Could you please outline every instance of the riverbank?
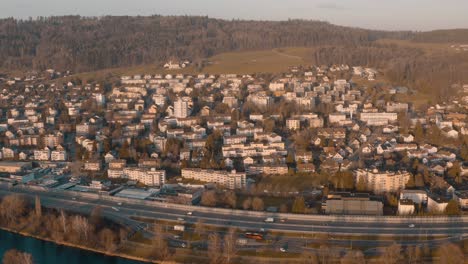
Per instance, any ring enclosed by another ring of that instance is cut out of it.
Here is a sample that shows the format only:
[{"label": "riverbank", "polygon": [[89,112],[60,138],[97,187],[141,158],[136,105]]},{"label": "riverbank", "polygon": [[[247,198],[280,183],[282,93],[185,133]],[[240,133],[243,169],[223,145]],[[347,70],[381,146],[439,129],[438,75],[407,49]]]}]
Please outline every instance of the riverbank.
[{"label": "riverbank", "polygon": [[103,256],[122,258],[134,261],[137,261],[147,263],[160,263],[155,261],[135,256],[122,253],[108,252],[98,249],[72,243],[63,241],[56,241],[47,237],[43,237],[26,232],[9,228],[0,225],[0,230],[31,238],[56,244],[56,245],[68,247],[87,251],[95,253],[105,255]]}]

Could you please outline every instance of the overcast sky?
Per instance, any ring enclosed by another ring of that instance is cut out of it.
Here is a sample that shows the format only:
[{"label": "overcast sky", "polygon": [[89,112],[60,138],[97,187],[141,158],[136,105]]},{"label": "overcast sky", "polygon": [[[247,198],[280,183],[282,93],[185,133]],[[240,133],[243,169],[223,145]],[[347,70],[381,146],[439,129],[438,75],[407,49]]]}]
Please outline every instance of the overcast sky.
[{"label": "overcast sky", "polygon": [[399,30],[424,30],[458,28],[468,28],[468,0],[0,0],[0,17],[11,17],[22,18],[57,15],[75,15],[90,16],[113,15],[150,15],[154,14],[169,15],[206,15],[210,17],[229,19],[282,20],[290,18],[298,18],[328,21],[334,24],[376,29]]}]

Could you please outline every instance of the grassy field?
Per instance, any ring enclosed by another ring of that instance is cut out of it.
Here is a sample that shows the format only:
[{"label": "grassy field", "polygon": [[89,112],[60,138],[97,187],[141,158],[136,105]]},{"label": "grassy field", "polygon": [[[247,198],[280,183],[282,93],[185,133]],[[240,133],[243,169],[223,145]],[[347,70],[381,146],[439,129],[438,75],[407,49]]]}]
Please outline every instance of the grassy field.
[{"label": "grassy field", "polygon": [[219,54],[208,59],[208,61],[212,63],[203,69],[203,72],[216,74],[225,73],[248,74],[259,72],[275,73],[287,71],[290,66],[309,65],[311,64],[307,58],[312,52],[314,48],[292,47],[291,48],[287,48],[267,50],[242,52],[232,52]]}]

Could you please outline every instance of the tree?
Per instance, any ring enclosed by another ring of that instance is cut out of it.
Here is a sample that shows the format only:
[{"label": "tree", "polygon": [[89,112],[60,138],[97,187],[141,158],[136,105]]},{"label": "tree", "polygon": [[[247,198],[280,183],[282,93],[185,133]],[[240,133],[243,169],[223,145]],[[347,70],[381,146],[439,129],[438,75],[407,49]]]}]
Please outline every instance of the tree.
[{"label": "tree", "polygon": [[90,223],[95,226],[98,226],[100,224],[101,220],[102,210],[101,205],[100,207],[99,205],[94,207],[90,215]]},{"label": "tree", "polygon": [[317,256],[315,253],[307,251],[303,251],[300,257],[299,263],[304,264],[319,264],[319,261]]},{"label": "tree", "polygon": [[406,184],[406,188],[414,188],[415,186],[415,180],[413,175],[410,175],[408,182]]},{"label": "tree", "polygon": [[244,200],[242,205],[244,210],[249,210],[252,206],[252,198],[249,197]]},{"label": "tree", "polygon": [[367,190],[367,186],[365,181],[364,178],[365,177],[359,177],[359,178],[356,185],[356,190],[360,192],[363,192]]},{"label": "tree", "polygon": [[402,250],[401,245],[394,243],[394,244],[386,248],[385,249],[382,255],[379,260],[381,263],[388,264],[394,264],[401,263],[402,259],[401,250]]},{"label": "tree", "polygon": [[227,264],[231,263],[233,259],[237,253],[237,244],[236,246],[237,241],[237,237],[235,228],[230,228],[224,238],[223,249],[223,254],[225,259],[225,263]]},{"label": "tree", "polygon": [[170,254],[169,249],[167,242],[164,238],[164,234],[163,230],[162,225],[154,224],[153,229],[152,250],[152,256],[157,259],[160,260],[165,260],[169,255]]},{"label": "tree", "polygon": [[196,223],[195,224],[194,229],[194,233],[198,235],[200,238],[203,233],[204,233],[205,229],[204,221],[202,219],[198,219]]},{"label": "tree", "polygon": [[215,191],[210,190],[203,193],[201,199],[201,203],[202,205],[212,207],[216,205],[217,198],[216,200],[216,195]]},{"label": "tree", "polygon": [[461,147],[460,150],[460,155],[463,160],[464,161],[468,161],[468,144],[465,142],[464,142]]},{"label": "tree", "polygon": [[465,259],[464,255],[462,251],[458,246],[454,244],[449,243],[443,245],[438,248],[435,255],[439,258],[439,263],[449,264],[453,264],[464,263]]},{"label": "tree", "polygon": [[418,262],[421,260],[422,255],[422,251],[421,247],[416,245],[417,246],[408,246],[406,249],[406,253],[409,263],[413,263]]},{"label": "tree", "polygon": [[35,213],[36,217],[40,219],[42,215],[42,210],[40,198],[38,195],[36,195],[35,200]]},{"label": "tree", "polygon": [[222,260],[222,256],[221,241],[218,233],[210,233],[208,237],[208,256],[210,260],[210,263],[217,264],[221,262]]},{"label": "tree", "polygon": [[117,248],[117,238],[114,232],[108,228],[103,228],[105,229],[101,230],[98,237],[99,237],[99,241],[101,244],[101,245],[106,251],[111,252],[115,251]]},{"label": "tree", "polygon": [[419,173],[415,175],[415,187],[424,187],[425,183],[424,185],[424,180],[423,175],[422,175]]},{"label": "tree", "polygon": [[237,198],[235,192],[231,191],[227,191],[229,192],[226,192],[224,198],[224,202],[230,207],[234,209],[236,208],[237,202]]},{"label": "tree", "polygon": [[256,211],[263,211],[264,209],[264,203],[262,199],[258,197],[255,197],[252,202],[252,209]]},{"label": "tree", "polygon": [[422,140],[424,137],[424,130],[421,123],[418,121],[415,126],[414,131],[413,131],[415,139],[418,141]]},{"label": "tree", "polygon": [[359,251],[348,251],[342,259],[341,257],[340,263],[343,264],[365,264],[366,262],[364,255],[361,251],[357,250]]},{"label": "tree", "polygon": [[283,203],[283,204],[280,205],[279,211],[282,213],[287,213],[288,211],[288,207],[287,205]]},{"label": "tree", "polygon": [[447,205],[446,210],[445,208],[445,213],[448,215],[460,215],[460,210],[458,202],[455,200],[450,200]]},{"label": "tree", "polygon": [[297,213],[301,214],[305,213],[305,207],[306,209],[304,197],[300,196],[298,197],[296,197],[293,204],[292,211],[293,213]]},{"label": "tree", "polygon": [[0,204],[0,219],[4,219],[7,225],[14,223],[16,223],[19,218],[23,216],[26,212],[27,205],[26,201],[22,196],[14,194],[15,195],[9,195],[3,198],[2,202]]},{"label": "tree", "polygon": [[3,257],[2,263],[5,264],[33,264],[34,262],[31,254],[23,252],[21,252],[15,249],[11,249],[7,251],[6,251]]}]

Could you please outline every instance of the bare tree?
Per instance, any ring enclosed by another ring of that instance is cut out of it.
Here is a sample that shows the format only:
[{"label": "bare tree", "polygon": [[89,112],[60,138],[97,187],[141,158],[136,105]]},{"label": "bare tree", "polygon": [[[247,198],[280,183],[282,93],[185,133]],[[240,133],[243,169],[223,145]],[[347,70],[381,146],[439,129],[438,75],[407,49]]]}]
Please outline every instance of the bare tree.
[{"label": "bare tree", "polygon": [[117,239],[115,233],[111,230],[107,228],[105,228],[99,232],[99,241],[104,249],[109,252],[112,252],[116,250],[117,246]]},{"label": "bare tree", "polygon": [[422,250],[420,246],[408,246],[406,249],[406,255],[408,259],[409,263],[419,262],[421,260],[422,254]]},{"label": "bare tree", "polygon": [[300,257],[299,263],[304,264],[319,264],[319,261],[317,256],[315,253],[306,251],[303,251]]},{"label": "bare tree", "polygon": [[90,215],[90,223],[95,226],[98,226],[100,224],[101,220],[102,210],[101,205],[100,207],[99,205],[94,207]]},{"label": "bare tree", "polygon": [[342,259],[341,257],[341,264],[365,264],[366,262],[364,255],[361,251],[348,251]]},{"label": "bare tree", "polygon": [[60,220],[62,227],[64,235],[65,234],[67,233],[67,218],[66,214],[62,209],[60,212]]},{"label": "bare tree", "polygon": [[255,197],[252,202],[252,209],[256,211],[263,211],[264,209],[264,203],[262,199],[257,197]]},{"label": "bare tree", "polygon": [[198,235],[200,238],[201,236],[205,230],[205,228],[204,221],[202,219],[198,219],[196,223],[195,224],[194,229],[194,233]]},{"label": "bare tree", "polygon": [[25,199],[22,196],[18,195],[9,195],[5,197],[4,197],[0,205],[0,214],[1,218],[5,219],[5,220],[8,225],[15,222],[26,213],[27,204]]},{"label": "bare tree", "polygon": [[154,236],[152,242],[153,250],[153,257],[154,257],[160,260],[164,260],[169,257],[170,253],[169,248],[167,242],[164,237],[164,233],[162,225],[159,225],[155,224],[153,228],[153,230]]},{"label": "bare tree", "polygon": [[223,253],[225,260],[225,264],[230,264],[237,253],[237,248],[236,244],[237,242],[237,238],[236,229],[231,227],[225,236],[224,235]]},{"label": "bare tree", "polygon": [[244,200],[242,205],[244,210],[247,210],[251,208],[252,206],[252,198],[248,197],[250,198],[247,198]]},{"label": "bare tree", "polygon": [[447,243],[439,247],[436,252],[436,256],[439,257],[439,263],[450,264],[464,263],[465,261],[465,257],[462,250],[456,245],[451,243]]},{"label": "bare tree", "polygon": [[208,237],[208,256],[210,260],[210,263],[217,264],[221,262],[222,260],[221,240],[218,233],[210,233]]},{"label": "bare tree", "polygon": [[216,195],[215,191],[207,191],[203,193],[201,199],[201,204],[205,206],[209,206],[212,207],[216,205]]},{"label": "bare tree", "polygon": [[37,218],[41,218],[42,214],[42,209],[41,204],[40,197],[36,195],[35,200],[35,214]]},{"label": "bare tree", "polygon": [[90,238],[91,238],[92,233],[93,229],[88,220],[88,219],[82,216],[72,216],[71,219],[71,227],[74,232],[76,241],[77,242],[88,242],[86,243],[92,242]]},{"label": "bare tree", "polygon": [[225,197],[225,203],[230,206],[230,207],[235,209],[237,204],[237,199],[236,194],[232,191],[230,191],[226,193],[224,199]]},{"label": "bare tree", "polygon": [[394,243],[394,244],[386,248],[379,260],[382,262],[380,263],[389,264],[393,264],[400,263],[402,260],[402,254],[401,256],[402,250],[401,245]]},{"label": "bare tree", "polygon": [[9,249],[11,250],[6,251],[3,257],[3,259],[2,263],[5,264],[33,264],[34,262],[31,254],[19,251],[14,249]]}]

